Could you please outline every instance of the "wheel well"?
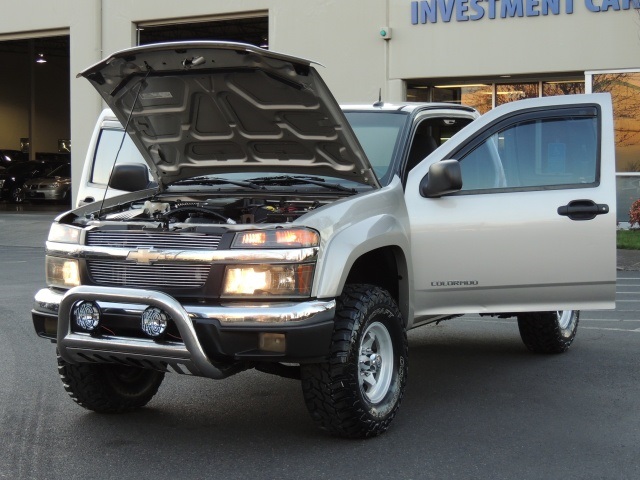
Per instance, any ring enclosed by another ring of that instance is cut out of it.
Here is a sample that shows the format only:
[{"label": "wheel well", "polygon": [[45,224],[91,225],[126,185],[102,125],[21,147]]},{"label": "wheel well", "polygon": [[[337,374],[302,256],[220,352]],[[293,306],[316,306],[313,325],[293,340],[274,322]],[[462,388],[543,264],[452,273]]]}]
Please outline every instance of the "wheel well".
[{"label": "wheel well", "polygon": [[398,306],[406,323],[408,316],[407,268],[404,256],[400,248],[391,246],[373,250],[364,254],[355,261],[347,277],[345,284],[368,284],[378,286],[388,291]]}]

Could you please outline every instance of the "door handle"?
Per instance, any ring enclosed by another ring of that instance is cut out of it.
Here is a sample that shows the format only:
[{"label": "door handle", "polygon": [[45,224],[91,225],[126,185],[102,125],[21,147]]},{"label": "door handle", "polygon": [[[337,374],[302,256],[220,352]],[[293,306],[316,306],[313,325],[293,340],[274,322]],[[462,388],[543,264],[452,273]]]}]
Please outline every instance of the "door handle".
[{"label": "door handle", "polygon": [[580,221],[585,220],[590,220],[594,218],[598,215],[609,213],[609,206],[606,204],[597,204],[591,200],[573,200],[566,205],[558,207],[557,213],[562,216],[567,216],[572,220]]}]

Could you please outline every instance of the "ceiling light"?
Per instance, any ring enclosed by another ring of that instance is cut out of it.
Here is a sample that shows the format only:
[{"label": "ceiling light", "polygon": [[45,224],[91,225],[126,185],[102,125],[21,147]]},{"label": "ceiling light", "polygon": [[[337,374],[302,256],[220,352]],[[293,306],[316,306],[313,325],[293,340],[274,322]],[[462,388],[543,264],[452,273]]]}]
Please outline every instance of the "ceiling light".
[{"label": "ceiling light", "polygon": [[47,61],[44,57],[44,54],[42,53],[38,53],[36,60],[36,63],[43,64],[43,63],[47,63]]}]

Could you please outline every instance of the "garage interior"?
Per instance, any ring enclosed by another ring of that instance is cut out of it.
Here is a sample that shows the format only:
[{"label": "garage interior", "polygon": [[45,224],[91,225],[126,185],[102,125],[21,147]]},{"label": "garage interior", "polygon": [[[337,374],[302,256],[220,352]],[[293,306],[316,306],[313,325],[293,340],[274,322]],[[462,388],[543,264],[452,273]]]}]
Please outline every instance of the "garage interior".
[{"label": "garage interior", "polygon": [[[23,38],[0,41],[0,150],[23,151],[22,158],[34,160],[69,159],[71,154],[70,103],[70,35],[57,35],[32,38]],[[141,23],[136,25],[137,41],[139,45],[171,41],[206,40],[221,40],[248,43],[268,49],[268,16],[264,14],[255,14],[245,18],[209,19],[155,23]],[[73,152],[81,155],[85,152]]]}]

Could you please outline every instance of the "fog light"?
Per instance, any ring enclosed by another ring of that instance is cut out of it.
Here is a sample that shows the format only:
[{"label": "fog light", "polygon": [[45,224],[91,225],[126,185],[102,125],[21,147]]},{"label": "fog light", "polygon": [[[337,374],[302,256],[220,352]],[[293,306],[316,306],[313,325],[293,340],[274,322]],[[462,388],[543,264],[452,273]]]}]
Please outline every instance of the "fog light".
[{"label": "fog light", "polygon": [[99,325],[101,314],[99,307],[95,302],[84,301],[77,304],[74,309],[74,314],[77,325],[82,329],[88,332],[95,332]]},{"label": "fog light", "polygon": [[259,346],[260,350],[261,350],[279,353],[286,353],[286,345],[285,334],[273,333],[259,333]]},{"label": "fog light", "polygon": [[143,331],[148,335],[152,337],[159,337],[164,334],[167,328],[169,316],[162,310],[156,307],[149,307],[142,313],[141,320],[141,326]]}]

